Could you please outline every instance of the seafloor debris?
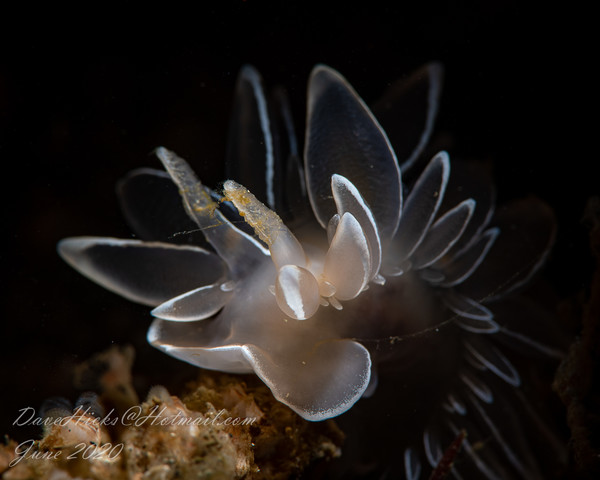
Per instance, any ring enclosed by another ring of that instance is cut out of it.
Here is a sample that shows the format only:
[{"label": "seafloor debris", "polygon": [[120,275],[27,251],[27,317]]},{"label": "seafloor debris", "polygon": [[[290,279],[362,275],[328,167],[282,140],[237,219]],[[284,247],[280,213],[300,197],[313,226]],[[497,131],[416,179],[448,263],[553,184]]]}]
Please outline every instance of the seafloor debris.
[{"label": "seafloor debris", "polygon": [[567,421],[571,434],[570,444],[573,463],[571,479],[576,475],[586,478],[597,478],[600,473],[600,304],[600,199],[594,198],[588,204],[585,220],[590,225],[590,245],[591,251],[596,260],[596,270],[592,278],[589,291],[589,298],[580,306],[563,306],[563,316],[573,319],[580,318],[578,327],[581,331],[577,340],[573,342],[565,359],[559,367],[553,387],[567,408]]},{"label": "seafloor debris", "polygon": [[430,475],[429,480],[443,480],[449,476],[455,461],[466,437],[466,430],[462,429],[452,442],[446,449],[442,457],[435,468]]},{"label": "seafloor debris", "polygon": [[92,356],[89,360],[76,366],[74,372],[74,386],[81,390],[92,390],[102,392],[103,401],[107,406],[114,407],[119,414],[130,407],[139,403],[138,395],[132,385],[131,369],[133,365],[135,354],[132,346],[113,346],[105,351]]},{"label": "seafloor debris", "polygon": [[[127,403],[135,398],[130,372],[133,356],[132,349],[113,348],[98,355],[76,370],[76,384],[87,387],[95,382],[106,412],[103,417],[93,416],[80,409],[68,416],[51,418],[56,422],[46,428],[42,440],[31,440],[20,444],[8,438],[0,449],[0,471],[3,479],[11,480],[31,478],[59,480],[66,479],[209,479],[287,479],[298,475],[310,464],[320,459],[329,459],[339,456],[343,435],[333,421],[314,423],[305,421],[287,407],[274,399],[267,387],[252,377],[233,376],[214,372],[202,371],[196,381],[189,383],[179,397],[173,396],[162,386],[152,387],[144,403]],[[79,430],[76,442],[64,442],[74,427]],[[95,433],[85,437],[87,431]]]}]

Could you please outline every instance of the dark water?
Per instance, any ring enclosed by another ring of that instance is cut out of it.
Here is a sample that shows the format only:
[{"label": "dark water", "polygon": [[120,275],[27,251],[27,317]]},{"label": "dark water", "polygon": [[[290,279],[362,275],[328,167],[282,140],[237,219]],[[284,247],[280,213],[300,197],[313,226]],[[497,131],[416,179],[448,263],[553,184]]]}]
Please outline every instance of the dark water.
[{"label": "dark water", "polygon": [[[60,24],[38,28],[24,21],[20,34],[6,39],[0,59],[0,157],[3,167],[4,247],[0,254],[2,265],[2,390],[0,431],[21,440],[35,437],[39,432],[11,425],[21,407],[38,407],[48,395],[76,396],[69,377],[72,366],[112,344],[133,343],[138,356],[134,369],[139,392],[145,394],[148,386],[188,375],[194,370],[152,349],[144,339],[150,317],[146,308],[133,305],[85,280],[58,258],[54,247],[61,238],[77,235],[97,235],[127,238],[130,234],[119,211],[114,191],[115,182],[131,169],[143,166],[160,167],[151,150],[162,144],[189,160],[205,183],[213,186],[224,179],[223,163],[228,119],[236,73],[243,63],[253,63],[262,73],[267,85],[284,84],[288,87],[298,129],[302,132],[307,75],[315,62],[327,63],[343,73],[367,102],[375,100],[389,82],[431,60],[440,60],[447,70],[437,133],[451,139],[450,155],[491,160],[501,200],[533,193],[552,204],[559,222],[558,244],[542,274],[563,298],[586,287],[591,269],[585,232],[580,222],[587,197],[600,190],[591,173],[595,154],[583,151],[582,142],[588,133],[579,114],[588,109],[587,52],[577,33],[566,34],[569,16],[521,9],[516,2],[483,2],[412,10],[399,6],[376,9],[364,4],[352,9],[304,9],[299,2],[273,11],[249,1],[216,8],[199,16],[195,30],[179,32],[174,23],[163,32],[156,26],[162,14],[155,10],[153,22],[87,30],[85,23],[61,30],[61,12],[48,12]],[[181,37],[192,32],[192,42]]]}]

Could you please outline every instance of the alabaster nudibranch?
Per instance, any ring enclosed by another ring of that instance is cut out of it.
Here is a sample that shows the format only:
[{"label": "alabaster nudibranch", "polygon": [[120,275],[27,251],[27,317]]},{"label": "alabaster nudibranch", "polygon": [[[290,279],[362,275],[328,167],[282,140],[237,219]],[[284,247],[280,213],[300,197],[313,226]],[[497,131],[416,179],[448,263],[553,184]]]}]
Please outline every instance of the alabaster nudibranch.
[{"label": "alabaster nudibranch", "polygon": [[[238,77],[227,161],[227,181],[216,191],[202,184],[186,161],[161,146],[156,152],[166,171],[137,169],[119,184],[119,196],[127,219],[142,241],[87,236],[61,240],[58,253],[73,267],[101,285],[129,299],[154,307],[147,341],[162,351],[199,367],[235,373],[256,373],[278,399],[307,420],[319,421],[340,415],[377,388],[378,365],[393,365],[400,379],[417,360],[426,367],[423,375],[451,368],[427,418],[444,418],[443,427],[421,426],[421,444],[403,444],[406,477],[416,479],[424,468],[419,453],[433,466],[442,458],[445,435],[455,436],[471,418],[465,412],[476,412],[485,425],[481,438],[492,438],[511,469],[528,478],[537,473],[535,465],[521,459],[485,410],[494,403],[497,380],[515,389],[522,383],[519,373],[495,341],[521,342],[552,357],[561,353],[514,329],[508,318],[494,312],[494,305],[527,281],[543,262],[554,237],[554,215],[540,200],[521,200],[495,211],[493,189],[485,169],[478,164],[452,163],[446,151],[427,157],[426,148],[436,114],[441,82],[441,66],[432,63],[394,86],[370,109],[341,75],[325,65],[315,67],[309,79],[307,125],[302,160],[285,94],[279,89],[267,101],[258,72],[246,65]],[[463,444],[477,470],[494,479],[493,470],[484,450],[472,448],[478,437],[471,432]],[[451,350],[451,363],[443,356],[430,354],[397,339],[413,338],[430,333],[440,351]]]}]

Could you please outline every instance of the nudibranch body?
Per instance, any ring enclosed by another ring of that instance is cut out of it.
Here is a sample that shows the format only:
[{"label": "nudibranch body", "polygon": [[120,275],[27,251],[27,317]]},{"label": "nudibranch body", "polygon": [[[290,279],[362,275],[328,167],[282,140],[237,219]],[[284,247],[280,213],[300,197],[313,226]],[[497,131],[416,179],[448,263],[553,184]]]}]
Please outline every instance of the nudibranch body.
[{"label": "nudibranch body", "polygon": [[[167,173],[146,168],[131,173],[119,186],[122,205],[128,220],[143,241],[84,236],[61,241],[58,251],[67,262],[98,283],[130,299],[154,307],[148,342],[170,355],[200,367],[236,373],[256,373],[279,399],[307,420],[318,421],[339,415],[377,388],[377,366],[392,365],[398,378],[407,377],[412,364],[425,363],[424,379],[452,368],[453,374],[427,408],[427,418],[442,418],[443,432],[426,424],[422,430],[423,451],[432,467],[442,459],[445,438],[473,425],[467,411],[475,412],[487,429],[484,436],[469,432],[473,439],[492,436],[515,473],[530,478],[538,473],[533,462],[521,460],[485,411],[493,402],[496,379],[516,388],[521,383],[519,374],[495,340],[521,341],[554,357],[561,354],[513,329],[509,320],[494,312],[493,304],[527,281],[543,262],[554,237],[553,213],[538,199],[521,200],[496,212],[490,178],[475,164],[451,164],[447,152],[437,153],[417,176],[436,112],[441,80],[440,66],[432,64],[392,87],[372,112],[341,75],[325,65],[314,68],[308,86],[308,113],[303,166],[285,96],[280,89],[267,101],[258,72],[245,66],[238,79],[228,160],[230,179],[224,183],[222,195],[203,185],[185,161],[163,147],[156,152]],[[184,206],[171,211],[163,227],[147,212],[148,198],[160,190],[169,206],[179,194]],[[503,478],[494,472],[495,453],[478,452],[467,439],[464,445],[476,470],[491,478]],[[430,351],[418,351],[404,339],[436,333],[432,348],[450,348],[451,361]],[[422,469],[416,445],[403,445],[406,477],[418,478]],[[202,245],[172,244],[174,222],[181,231],[201,230],[206,242]]]}]

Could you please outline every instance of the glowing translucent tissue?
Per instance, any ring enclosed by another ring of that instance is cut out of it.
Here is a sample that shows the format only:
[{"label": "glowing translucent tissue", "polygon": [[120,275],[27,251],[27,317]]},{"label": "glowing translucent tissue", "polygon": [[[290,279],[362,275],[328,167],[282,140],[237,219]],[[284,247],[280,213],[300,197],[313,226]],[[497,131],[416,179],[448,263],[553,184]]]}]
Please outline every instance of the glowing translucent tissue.
[{"label": "glowing translucent tissue", "polygon": [[[427,162],[422,154],[432,129],[441,84],[441,67],[432,63],[391,88],[373,109],[390,134],[389,138],[370,109],[340,74],[326,66],[316,66],[309,80],[304,162],[299,161],[300,154],[285,94],[280,89],[266,99],[258,73],[251,66],[244,67],[238,79],[227,160],[228,178],[219,194],[202,184],[185,161],[163,147],[156,152],[167,172],[140,168],[119,184],[119,195],[127,219],[142,241],[92,237],[67,238],[58,244],[61,256],[84,275],[126,298],[154,307],[148,342],[170,355],[200,367],[236,373],[256,373],[277,398],[307,420],[322,420],[341,414],[376,387],[376,362],[407,358],[404,344],[395,345],[389,339],[452,325],[450,341],[460,351],[454,389],[442,396],[445,413],[459,416],[467,407],[478,412],[493,400],[492,390],[479,375],[484,370],[512,386],[520,385],[520,376],[503,352],[486,339],[493,337],[518,339],[552,356],[560,354],[500,323],[488,305],[527,281],[543,262],[555,235],[552,211],[534,198],[513,203],[494,214],[494,193],[482,167],[456,163],[450,176],[450,159],[443,151]],[[426,457],[433,466],[444,450],[429,430],[424,435]],[[407,476],[416,479],[421,466],[413,448],[405,448]],[[515,468],[526,475],[531,468],[516,461]],[[389,346],[384,354],[379,347],[383,338]],[[529,228],[535,235],[520,235]],[[510,224],[508,236],[500,234]]]}]

